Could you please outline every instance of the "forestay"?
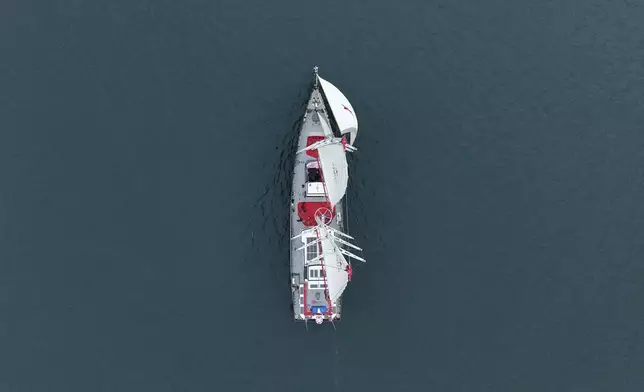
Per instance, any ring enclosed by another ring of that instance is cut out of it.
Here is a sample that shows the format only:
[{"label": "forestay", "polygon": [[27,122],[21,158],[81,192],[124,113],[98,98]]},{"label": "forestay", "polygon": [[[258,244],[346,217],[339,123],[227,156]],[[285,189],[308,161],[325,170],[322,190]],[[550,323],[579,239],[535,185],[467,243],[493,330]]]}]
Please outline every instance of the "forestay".
[{"label": "forestay", "polygon": [[358,123],[356,114],[351,104],[344,94],[336,87],[331,83],[318,76],[319,81],[325,96],[341,133],[342,134],[350,133],[350,143],[354,144],[357,136],[358,128]]}]

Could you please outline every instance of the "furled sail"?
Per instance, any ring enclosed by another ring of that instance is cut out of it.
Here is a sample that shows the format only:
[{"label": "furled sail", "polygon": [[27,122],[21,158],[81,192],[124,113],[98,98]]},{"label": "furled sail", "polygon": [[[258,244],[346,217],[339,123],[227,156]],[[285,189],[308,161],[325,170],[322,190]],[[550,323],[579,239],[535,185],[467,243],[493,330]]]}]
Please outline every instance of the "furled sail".
[{"label": "furled sail", "polygon": [[331,83],[318,76],[319,81],[325,96],[342,135],[343,134],[351,133],[349,143],[354,144],[357,136],[358,128],[358,123],[356,114],[351,104],[343,93]]},{"label": "furled sail", "polygon": [[324,118],[320,117],[320,124],[324,133],[324,136],[327,138],[331,138],[335,135],[333,135],[333,131],[330,126]]}]

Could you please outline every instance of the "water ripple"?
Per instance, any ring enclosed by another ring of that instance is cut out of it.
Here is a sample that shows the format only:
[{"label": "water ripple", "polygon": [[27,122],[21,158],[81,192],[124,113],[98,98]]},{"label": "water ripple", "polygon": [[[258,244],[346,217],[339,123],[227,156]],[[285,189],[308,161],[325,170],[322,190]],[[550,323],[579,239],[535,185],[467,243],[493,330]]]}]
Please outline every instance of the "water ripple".
[{"label": "water ripple", "polygon": [[290,237],[289,228],[289,212],[288,208],[290,200],[292,173],[297,145],[298,135],[309,94],[311,88],[307,86],[300,90],[298,98],[291,108],[290,116],[292,123],[290,130],[284,132],[278,146],[274,149],[267,149],[267,154],[273,155],[265,160],[272,161],[272,174],[256,198],[252,206],[252,216],[256,218],[249,222],[242,234],[245,245],[244,258],[245,263],[261,263],[268,261],[270,270],[279,278],[288,276],[289,257],[288,242]]}]

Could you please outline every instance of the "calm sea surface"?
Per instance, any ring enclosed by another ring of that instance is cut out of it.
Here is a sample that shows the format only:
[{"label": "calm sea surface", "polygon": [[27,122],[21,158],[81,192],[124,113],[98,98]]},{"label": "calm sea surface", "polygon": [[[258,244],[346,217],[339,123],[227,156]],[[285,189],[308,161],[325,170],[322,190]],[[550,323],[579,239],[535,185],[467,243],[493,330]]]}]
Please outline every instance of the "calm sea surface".
[{"label": "calm sea surface", "polygon": [[[641,1],[416,0],[296,1],[1,0],[0,5],[0,392],[343,391],[635,392],[644,390],[644,6]],[[292,143],[310,88],[312,66],[349,96],[360,119],[359,151],[351,157],[350,226],[369,263],[354,267],[354,281],[346,293],[343,320],[336,327],[294,324],[291,320],[288,280],[287,216]]]}]

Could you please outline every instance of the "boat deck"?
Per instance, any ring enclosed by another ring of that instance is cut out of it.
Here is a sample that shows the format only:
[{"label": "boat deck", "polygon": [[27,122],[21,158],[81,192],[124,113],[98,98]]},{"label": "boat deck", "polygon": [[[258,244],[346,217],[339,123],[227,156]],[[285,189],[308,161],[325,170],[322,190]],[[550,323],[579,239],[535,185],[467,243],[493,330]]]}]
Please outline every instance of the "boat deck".
[{"label": "boat deck", "polygon": [[[324,321],[339,320],[341,309],[341,298],[333,303],[325,297],[325,280],[324,267],[318,262],[305,266],[306,260],[311,260],[318,256],[318,245],[314,244],[298,250],[305,245],[316,240],[315,234],[294,238],[290,243],[291,263],[291,286],[293,298],[293,310],[295,320],[304,321],[313,319],[320,316],[324,317]],[[296,156],[293,175],[293,184],[291,198],[291,211],[290,226],[291,238],[298,235],[308,228],[315,225],[315,213],[325,213],[331,221],[328,226],[344,232],[345,227],[344,200],[340,201],[333,210],[330,209],[324,192],[324,188],[315,177],[315,167],[319,167],[317,159],[317,151],[313,150],[300,153]],[[308,103],[305,117],[303,121],[298,142],[298,151],[315,142],[324,138],[324,134],[320,121],[320,116],[324,116],[328,123],[325,105],[319,90],[314,88]]]}]

